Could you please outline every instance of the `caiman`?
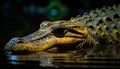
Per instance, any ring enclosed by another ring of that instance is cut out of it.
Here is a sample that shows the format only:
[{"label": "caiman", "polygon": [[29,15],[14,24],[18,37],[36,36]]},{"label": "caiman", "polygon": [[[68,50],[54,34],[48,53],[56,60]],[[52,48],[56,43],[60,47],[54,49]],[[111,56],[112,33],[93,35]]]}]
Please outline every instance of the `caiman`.
[{"label": "caiman", "polygon": [[[5,45],[4,50],[16,52],[39,52],[43,51],[50,52],[60,52],[76,50],[93,51],[98,48],[103,46],[104,47],[104,45],[114,45],[110,48],[114,47],[116,48],[120,48],[119,46],[120,42],[120,5],[114,5],[110,7],[104,7],[100,9],[98,8],[94,10],[92,10],[88,13],[85,12],[82,16],[78,15],[77,17],[73,17],[69,20],[48,21],[43,21],[40,25],[40,29],[33,33],[27,36],[21,37],[15,37],[13,38]],[[105,50],[104,51],[108,49],[108,47],[106,48],[102,48],[101,50]]]}]

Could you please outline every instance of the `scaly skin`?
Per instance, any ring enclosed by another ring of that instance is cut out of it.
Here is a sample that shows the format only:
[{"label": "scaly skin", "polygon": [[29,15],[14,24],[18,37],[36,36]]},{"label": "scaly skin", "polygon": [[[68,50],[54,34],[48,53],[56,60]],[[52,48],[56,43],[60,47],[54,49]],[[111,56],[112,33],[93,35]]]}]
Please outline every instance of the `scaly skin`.
[{"label": "scaly skin", "polygon": [[47,51],[51,51],[66,50],[78,50],[82,48],[83,48],[87,50],[89,49],[90,50],[96,47],[97,46],[111,44],[120,44],[120,5],[118,6],[116,6],[104,8],[104,7],[101,9],[91,10],[90,13],[86,13],[82,16],[79,16],[75,18],[71,18],[71,19],[67,21],[63,20],[55,21],[51,22],[49,21],[45,21],[40,24],[40,29],[37,31],[27,36],[18,38],[16,37],[12,39],[6,44],[4,49],[6,50],[15,51],[25,51],[34,52]]}]

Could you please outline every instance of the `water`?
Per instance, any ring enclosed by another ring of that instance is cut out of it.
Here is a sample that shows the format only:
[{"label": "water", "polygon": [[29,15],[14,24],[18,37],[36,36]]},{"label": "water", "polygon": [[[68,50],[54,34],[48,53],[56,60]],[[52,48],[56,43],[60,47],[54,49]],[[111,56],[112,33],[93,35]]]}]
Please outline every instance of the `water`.
[{"label": "water", "polygon": [[78,56],[74,57],[68,56],[61,56],[62,54],[58,56],[55,56],[55,53],[54,55],[48,54],[30,54],[28,55],[11,55],[7,56],[8,64],[15,65],[20,65],[18,66],[24,65],[29,66],[27,65],[31,66],[31,65],[40,67],[49,68],[72,68],[70,67],[74,68],[72,67],[77,68],[119,68],[120,66],[120,57],[97,57],[89,56],[87,57],[83,56],[85,57]]},{"label": "water", "polygon": [[119,47],[115,46],[103,46],[99,48],[98,48],[91,53],[93,54],[85,55],[87,54],[78,50],[77,52],[77,50],[66,52],[44,52],[44,51],[42,52],[26,54],[14,54],[11,52],[7,52],[6,57],[6,62],[9,67],[8,68],[12,67],[13,68],[28,68],[28,67],[36,69],[43,68],[120,68],[120,51]]}]

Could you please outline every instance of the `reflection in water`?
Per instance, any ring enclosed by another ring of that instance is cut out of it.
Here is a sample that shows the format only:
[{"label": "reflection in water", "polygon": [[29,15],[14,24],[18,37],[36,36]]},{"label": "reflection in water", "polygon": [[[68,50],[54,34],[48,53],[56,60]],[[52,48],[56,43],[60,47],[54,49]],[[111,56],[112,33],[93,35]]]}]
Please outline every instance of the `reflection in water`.
[{"label": "reflection in water", "polygon": [[39,57],[40,65],[41,66],[55,66],[51,63],[53,62],[53,58],[47,55],[44,55]]},{"label": "reflection in water", "polygon": [[81,56],[79,57],[80,56],[74,57],[67,57],[69,56],[63,57],[61,56],[57,57],[49,55],[45,55],[37,54],[38,55],[34,54],[30,54],[32,55],[9,55],[8,58],[10,64],[19,65],[17,64],[21,65],[19,64],[25,64],[30,63],[28,64],[39,61],[39,65],[43,67],[51,67],[55,68],[68,67],[73,67],[86,68],[90,67],[95,68],[105,68],[107,67],[112,68],[116,68],[120,67],[120,58],[118,57],[89,57],[81,58]]},{"label": "reflection in water", "polygon": [[[86,68],[91,68],[89,67],[94,68],[120,68],[120,49],[119,47],[111,46],[103,46],[103,49],[102,47],[98,48],[91,53],[93,54],[89,54],[89,55],[85,53],[83,53],[79,51],[74,51],[66,53],[67,52],[63,53],[60,53],[46,52],[32,53],[24,55],[15,55],[10,52],[7,52],[7,59],[9,64],[17,65],[24,64],[36,64],[40,66],[41,67],[49,67],[58,68],[65,67],[69,68],[67,67],[71,68],[69,67]],[[34,63],[37,62],[39,63]]]}]

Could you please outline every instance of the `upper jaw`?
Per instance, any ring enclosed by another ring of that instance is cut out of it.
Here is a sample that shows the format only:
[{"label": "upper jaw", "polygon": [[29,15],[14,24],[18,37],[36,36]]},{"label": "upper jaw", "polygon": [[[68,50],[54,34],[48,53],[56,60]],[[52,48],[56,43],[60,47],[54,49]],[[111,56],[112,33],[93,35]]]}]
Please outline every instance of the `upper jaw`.
[{"label": "upper jaw", "polygon": [[[33,48],[34,49],[38,47],[40,48],[40,46],[42,46],[46,43],[51,39],[51,35],[47,36],[43,38],[39,38],[34,40],[28,40],[30,41],[24,40],[26,39],[23,37],[21,38],[15,37],[8,41],[10,42],[6,43],[5,47],[4,48],[5,51],[39,51],[37,50],[30,50],[30,48]],[[41,48],[41,50],[42,50],[42,49]],[[23,38],[24,38],[24,39],[23,39]]]},{"label": "upper jaw", "polygon": [[19,38],[17,37],[12,38],[6,45],[5,44],[4,50],[12,50],[12,49],[17,43],[21,42]]}]

